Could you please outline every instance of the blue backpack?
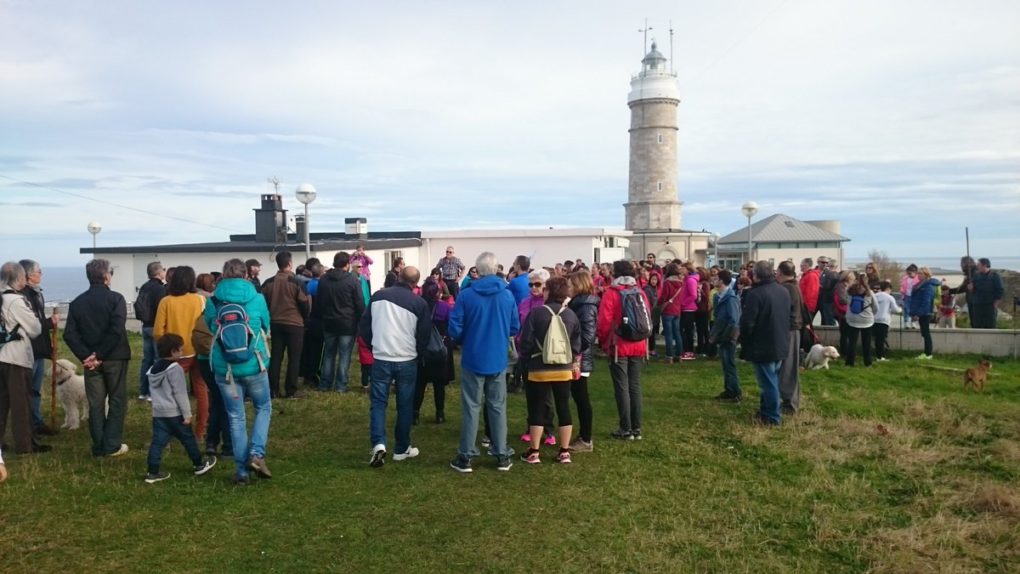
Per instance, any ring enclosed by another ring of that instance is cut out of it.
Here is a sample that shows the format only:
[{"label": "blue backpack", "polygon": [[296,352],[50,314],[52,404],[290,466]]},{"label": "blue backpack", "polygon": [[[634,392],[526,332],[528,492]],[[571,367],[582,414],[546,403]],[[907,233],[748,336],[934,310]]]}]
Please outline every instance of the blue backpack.
[{"label": "blue backpack", "polygon": [[853,295],[850,302],[849,309],[850,312],[856,315],[862,314],[869,305],[866,304],[866,300],[864,296],[860,295]]},{"label": "blue backpack", "polygon": [[215,340],[219,346],[228,365],[246,363],[256,356],[254,349],[256,335],[250,326],[247,312],[243,305],[235,303],[224,303],[213,298],[213,302],[216,308],[216,322],[218,329]]}]

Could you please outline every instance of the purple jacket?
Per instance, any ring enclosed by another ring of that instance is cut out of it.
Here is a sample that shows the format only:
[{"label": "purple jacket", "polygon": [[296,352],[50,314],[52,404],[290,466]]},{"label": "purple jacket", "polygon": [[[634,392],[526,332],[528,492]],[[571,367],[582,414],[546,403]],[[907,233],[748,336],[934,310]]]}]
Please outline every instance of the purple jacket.
[{"label": "purple jacket", "polygon": [[[519,303],[518,306],[519,318],[522,326],[531,311],[536,308],[542,307],[545,303],[543,295],[531,295]],[[520,333],[517,336],[518,343],[520,340]]]},{"label": "purple jacket", "polygon": [[357,263],[361,264],[362,268],[361,274],[367,281],[371,282],[371,275],[370,266],[375,262],[366,254],[359,255],[356,253],[351,255],[350,260],[351,263]]}]

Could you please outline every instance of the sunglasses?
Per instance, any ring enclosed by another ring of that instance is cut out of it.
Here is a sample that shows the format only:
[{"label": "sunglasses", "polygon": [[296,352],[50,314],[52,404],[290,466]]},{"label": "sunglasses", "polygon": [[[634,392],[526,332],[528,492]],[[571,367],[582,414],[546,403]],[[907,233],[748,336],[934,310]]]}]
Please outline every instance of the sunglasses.
[{"label": "sunglasses", "polygon": [[539,282],[535,282],[533,283],[529,283],[529,286],[533,288],[536,287],[542,287],[543,285],[543,283]]}]

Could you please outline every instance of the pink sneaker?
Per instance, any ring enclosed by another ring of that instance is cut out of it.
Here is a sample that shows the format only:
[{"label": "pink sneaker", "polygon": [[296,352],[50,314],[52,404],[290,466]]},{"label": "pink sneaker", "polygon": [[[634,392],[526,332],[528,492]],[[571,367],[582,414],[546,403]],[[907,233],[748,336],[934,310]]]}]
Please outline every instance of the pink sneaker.
[{"label": "pink sneaker", "polygon": [[531,434],[526,432],[519,437],[522,442],[529,443],[531,442]]},{"label": "pink sneaker", "polygon": [[545,438],[544,443],[549,446],[555,446],[557,443],[556,439],[554,435],[549,434],[545,436]]}]

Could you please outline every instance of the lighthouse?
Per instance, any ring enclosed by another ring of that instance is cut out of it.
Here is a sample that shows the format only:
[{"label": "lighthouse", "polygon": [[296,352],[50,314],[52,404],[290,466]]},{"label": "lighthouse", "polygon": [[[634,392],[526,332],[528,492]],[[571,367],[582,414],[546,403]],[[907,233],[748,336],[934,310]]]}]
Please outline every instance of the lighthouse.
[{"label": "lighthouse", "polygon": [[703,265],[707,257],[710,232],[682,229],[682,205],[678,193],[678,124],[677,117],[680,95],[677,79],[653,39],[650,49],[642,60],[640,73],[632,77],[627,102],[630,109],[628,200],[625,204],[625,228],[632,232],[629,253],[632,258],[644,260],[647,254],[653,254],[659,262],[677,258]]},{"label": "lighthouse", "polygon": [[628,203],[624,204],[626,215],[625,229],[635,231],[656,231],[677,230],[681,229],[681,203],[678,198],[677,185],[677,112],[680,101],[679,88],[676,77],[667,67],[667,60],[658,50],[653,39],[651,49],[643,59],[641,72],[632,78],[628,102],[631,113],[630,130]]}]

